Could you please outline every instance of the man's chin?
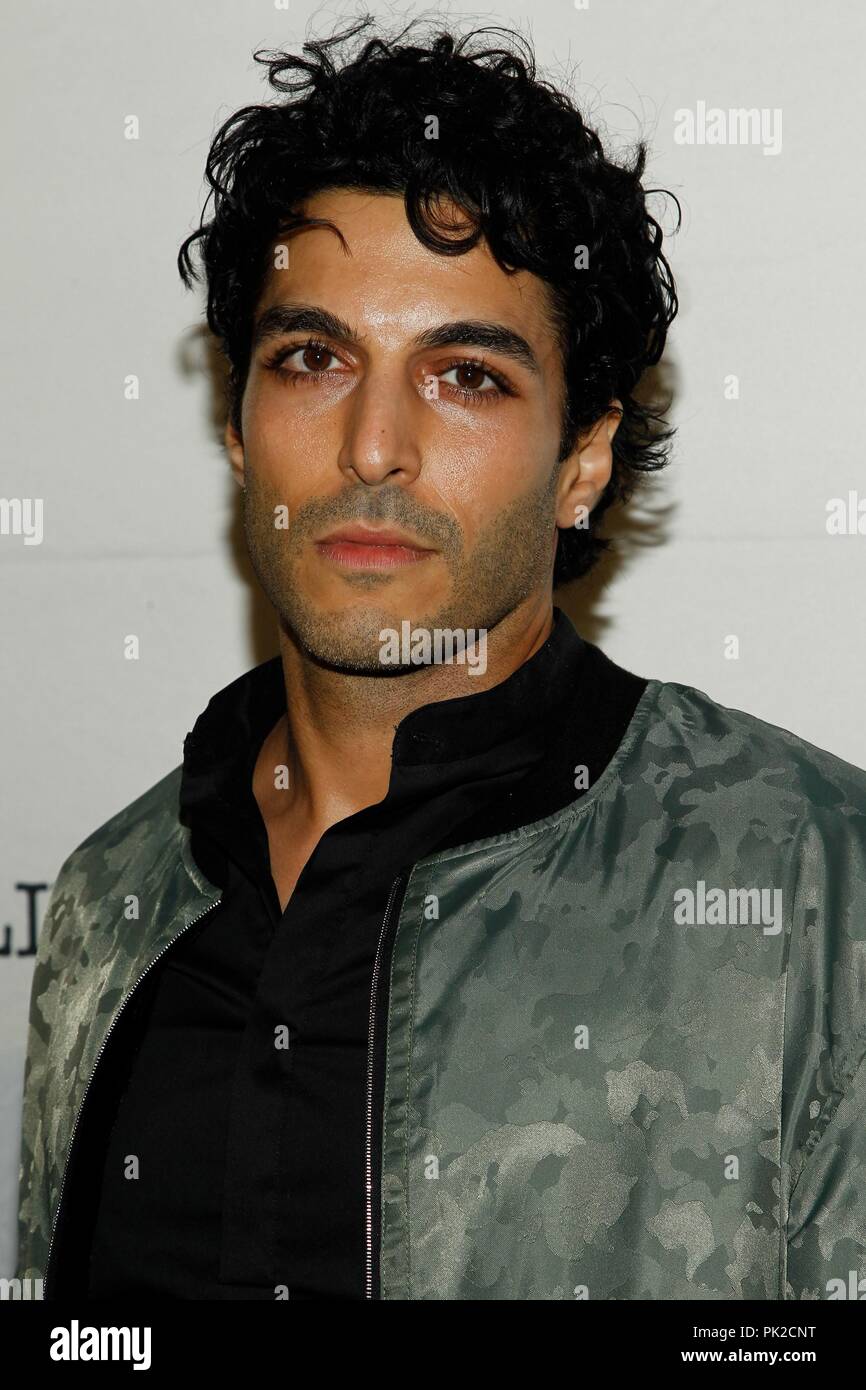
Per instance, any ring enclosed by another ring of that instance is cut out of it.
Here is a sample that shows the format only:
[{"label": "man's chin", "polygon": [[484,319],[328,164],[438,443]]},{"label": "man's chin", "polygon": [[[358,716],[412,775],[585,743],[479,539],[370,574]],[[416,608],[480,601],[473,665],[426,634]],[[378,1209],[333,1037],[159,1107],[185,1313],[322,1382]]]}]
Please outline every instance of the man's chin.
[{"label": "man's chin", "polygon": [[307,608],[301,613],[295,608],[281,619],[283,628],[307,658],[324,668],[349,674],[377,677],[417,673],[418,664],[397,662],[393,659],[395,634],[399,637],[405,622],[414,627],[418,624],[406,615],[397,616],[387,611],[315,612]]}]

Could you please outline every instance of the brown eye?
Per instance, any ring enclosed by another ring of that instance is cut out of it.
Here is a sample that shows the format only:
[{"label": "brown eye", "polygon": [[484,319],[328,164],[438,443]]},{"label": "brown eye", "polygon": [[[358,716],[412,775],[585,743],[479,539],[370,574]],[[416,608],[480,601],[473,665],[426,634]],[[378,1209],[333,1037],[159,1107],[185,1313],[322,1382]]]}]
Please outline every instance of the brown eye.
[{"label": "brown eye", "polygon": [[325,370],[327,362],[333,355],[330,351],[323,347],[309,345],[303,350],[302,363],[309,371],[314,372]]},{"label": "brown eye", "polygon": [[336,375],[329,363],[339,361],[336,354],[323,342],[311,340],[294,346],[279,349],[275,356],[265,362],[265,366],[280,378],[293,383],[304,381],[314,382],[322,380],[326,375]]},{"label": "brown eye", "polygon": [[[471,359],[464,359],[451,363],[442,377],[443,381],[467,400],[475,402],[493,403],[504,395],[510,394],[506,383],[500,375],[482,361]],[[453,374],[456,379],[449,382],[447,378]]]},{"label": "brown eye", "polygon": [[476,363],[464,363],[455,368],[458,378],[457,384],[465,389],[472,390],[479,389],[487,373]]}]

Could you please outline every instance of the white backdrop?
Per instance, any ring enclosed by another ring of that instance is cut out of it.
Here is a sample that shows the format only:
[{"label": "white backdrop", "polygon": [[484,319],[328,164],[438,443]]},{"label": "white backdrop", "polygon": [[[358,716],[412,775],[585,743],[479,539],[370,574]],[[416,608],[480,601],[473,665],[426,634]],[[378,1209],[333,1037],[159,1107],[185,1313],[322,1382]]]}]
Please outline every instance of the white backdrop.
[{"label": "white backdrop", "polygon": [[[239,542],[236,489],[224,463],[201,323],[202,299],[183,290],[173,265],[180,241],[198,222],[208,141],[219,123],[239,105],[272,98],[251,55],[256,47],[298,46],[307,32],[329,33],[361,10],[238,0],[149,0],[148,5],[43,2],[5,8],[2,26],[4,179],[2,496],[43,500],[43,540],[29,546],[10,523],[1,535],[3,655],[0,961],[0,1275],[13,1273],[20,1099],[32,959],[27,953],[29,900],[41,918],[47,895],[16,886],[51,883],[64,856],[90,832],[180,761],[182,739],[213,691],[277,649],[269,618],[254,594]],[[441,13],[458,25],[496,21],[522,28],[555,82],[571,75],[585,111],[615,150],[643,134],[654,147],[646,183],[672,189],[683,203],[683,226],[667,247],[682,300],[667,354],[679,433],[672,467],[650,484],[645,505],[609,528],[621,537],[619,559],[561,602],[584,635],[640,675],[686,682],[866,767],[862,622],[866,535],[827,533],[827,507],[832,498],[866,500],[860,428],[864,277],[861,83],[866,17],[858,0],[823,7],[780,0],[578,0],[504,1],[482,17],[453,2]],[[678,143],[683,109],[698,114],[701,105],[762,110],[776,135],[762,143]],[[124,660],[123,639],[139,635],[141,660]],[[676,209],[656,200],[653,209],[670,231]],[[123,399],[128,374],[140,377],[140,400]],[[124,119],[139,117],[140,139],[124,139]],[[724,654],[731,634],[739,638],[739,658]]]}]

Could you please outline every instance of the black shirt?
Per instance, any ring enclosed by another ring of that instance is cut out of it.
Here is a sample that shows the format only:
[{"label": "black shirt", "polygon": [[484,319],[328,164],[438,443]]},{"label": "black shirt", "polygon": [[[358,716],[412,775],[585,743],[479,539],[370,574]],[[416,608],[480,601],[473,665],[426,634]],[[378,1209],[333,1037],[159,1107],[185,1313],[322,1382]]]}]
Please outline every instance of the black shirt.
[{"label": "black shirt", "polygon": [[489,690],[423,706],[402,719],[395,732],[389,788],[384,800],[337,823],[321,837],[282,913],[270,869],[267,834],[252,791],[252,772],[264,738],[286,711],[281,659],[254,668],[213,698],[185,742],[180,817],[192,830],[192,851],[206,876],[223,889],[221,903],[185,933],[153,972],[122,1036],[123,1065],[114,1064],[108,1138],[90,1233],[89,1298],[365,1298],[368,1044],[373,962],[389,895],[400,872],[436,850],[497,835],[554,813],[595,782],[619,745],[646,684],[579,637],[566,615],[555,608],[553,631],[541,648],[509,678]]}]

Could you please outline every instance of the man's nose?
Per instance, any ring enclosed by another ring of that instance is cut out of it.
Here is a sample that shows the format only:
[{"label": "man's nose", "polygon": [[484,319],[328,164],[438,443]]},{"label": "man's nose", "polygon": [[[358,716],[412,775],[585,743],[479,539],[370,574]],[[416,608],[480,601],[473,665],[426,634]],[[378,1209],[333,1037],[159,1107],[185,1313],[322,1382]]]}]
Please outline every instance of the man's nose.
[{"label": "man's nose", "polygon": [[345,402],[344,428],[339,463],[343,471],[368,484],[375,484],[399,474],[409,481],[416,476],[421,464],[421,452],[417,435],[420,424],[420,397],[412,384],[404,380],[394,371],[368,372]]}]

